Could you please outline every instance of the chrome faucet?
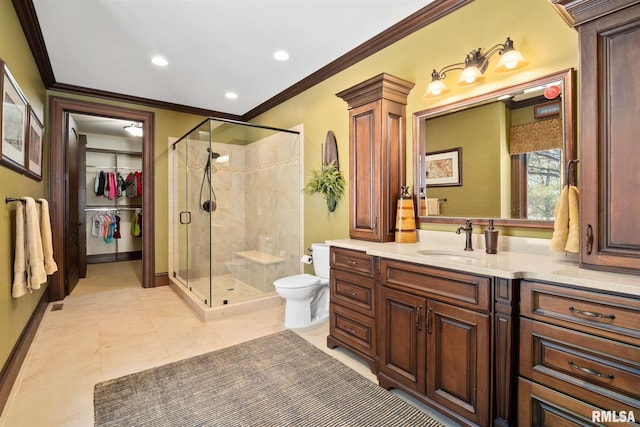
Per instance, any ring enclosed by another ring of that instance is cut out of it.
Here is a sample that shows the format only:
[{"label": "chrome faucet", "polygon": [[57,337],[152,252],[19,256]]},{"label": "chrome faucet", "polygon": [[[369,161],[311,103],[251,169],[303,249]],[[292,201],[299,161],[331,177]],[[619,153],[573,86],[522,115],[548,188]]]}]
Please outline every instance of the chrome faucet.
[{"label": "chrome faucet", "polygon": [[465,227],[460,227],[456,230],[456,234],[460,234],[462,230],[466,233],[465,251],[473,251],[472,242],[472,233],[473,229],[472,227],[472,223],[470,219],[467,219],[466,222]]}]

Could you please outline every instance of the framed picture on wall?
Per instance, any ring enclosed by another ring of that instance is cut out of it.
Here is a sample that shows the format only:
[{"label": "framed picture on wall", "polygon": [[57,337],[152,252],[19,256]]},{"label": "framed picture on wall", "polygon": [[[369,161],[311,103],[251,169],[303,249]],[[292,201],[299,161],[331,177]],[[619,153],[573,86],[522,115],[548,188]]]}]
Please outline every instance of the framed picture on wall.
[{"label": "framed picture on wall", "polygon": [[0,61],[3,71],[2,81],[0,83],[3,103],[0,113],[1,131],[0,160],[0,164],[4,165],[19,172],[26,173],[26,164],[27,142],[26,142],[28,119],[28,103],[26,98],[20,89],[10,72],[6,64]]},{"label": "framed picture on wall", "polygon": [[427,152],[425,156],[425,161],[426,187],[462,186],[461,169],[461,155],[462,147],[434,152]]},{"label": "framed picture on wall", "polygon": [[29,107],[29,115],[27,141],[27,158],[26,163],[28,176],[39,181],[42,179],[42,167],[43,145],[43,139],[44,129],[43,125],[31,107]]}]

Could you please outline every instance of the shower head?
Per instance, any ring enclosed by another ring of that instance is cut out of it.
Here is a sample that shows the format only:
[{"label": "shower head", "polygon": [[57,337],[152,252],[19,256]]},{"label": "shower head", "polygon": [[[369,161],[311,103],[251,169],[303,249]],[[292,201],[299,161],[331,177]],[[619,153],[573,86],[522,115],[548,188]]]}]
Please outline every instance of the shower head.
[{"label": "shower head", "polygon": [[215,160],[216,159],[221,156],[220,155],[220,154],[216,152],[212,152],[210,148],[207,148],[207,150],[210,154],[210,157]]}]

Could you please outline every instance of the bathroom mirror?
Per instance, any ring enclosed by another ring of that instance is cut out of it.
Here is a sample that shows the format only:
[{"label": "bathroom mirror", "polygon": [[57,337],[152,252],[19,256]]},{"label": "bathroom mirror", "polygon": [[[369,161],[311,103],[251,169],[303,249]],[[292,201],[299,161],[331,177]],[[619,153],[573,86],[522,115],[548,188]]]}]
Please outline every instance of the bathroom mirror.
[{"label": "bathroom mirror", "polygon": [[484,224],[486,219],[494,219],[494,225],[534,228],[553,228],[553,212],[560,190],[575,173],[567,174],[567,161],[575,158],[573,79],[574,70],[570,69],[558,73],[461,101],[414,113],[414,193],[419,222],[460,224],[467,218],[474,219],[474,223]]}]

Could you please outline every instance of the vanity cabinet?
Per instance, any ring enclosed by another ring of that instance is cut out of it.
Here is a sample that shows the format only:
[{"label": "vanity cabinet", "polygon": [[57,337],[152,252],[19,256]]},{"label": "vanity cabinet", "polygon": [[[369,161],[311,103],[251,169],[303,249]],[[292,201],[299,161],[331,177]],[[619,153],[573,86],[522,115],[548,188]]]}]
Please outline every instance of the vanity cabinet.
[{"label": "vanity cabinet", "polygon": [[405,155],[406,109],[407,97],[414,84],[405,80],[383,73],[335,95],[347,102],[349,110],[350,207],[349,216],[349,230],[350,238],[382,242],[394,241],[395,235],[396,203],[400,194],[400,188],[405,179]]},{"label": "vanity cabinet", "polygon": [[640,266],[640,200],[637,195],[640,188],[640,151],[638,147],[640,124],[637,115],[640,108],[640,80],[637,76],[637,59],[640,55],[640,2],[633,0],[553,0],[563,5],[574,18],[579,35],[580,61],[578,105],[579,121],[579,164],[581,243],[580,262],[582,267],[639,274]]},{"label": "vanity cabinet", "polygon": [[491,278],[450,271],[392,260],[382,259],[380,263],[380,280],[378,312],[378,379],[381,386],[387,388],[397,387],[407,392],[446,413],[464,424],[489,425],[490,409],[492,405],[490,376],[491,366]]},{"label": "vanity cabinet", "polygon": [[359,251],[335,247],[331,246],[330,254],[330,333],[327,339],[328,348],[343,347],[358,355],[368,363],[372,372],[376,373],[375,358],[377,349],[376,344],[375,312],[376,306],[374,278],[374,258]]},{"label": "vanity cabinet", "polygon": [[523,426],[536,425],[585,425],[590,423],[592,411],[611,411],[640,414],[640,299],[629,297],[573,288],[554,284],[523,280],[521,284],[520,323],[520,339],[518,424]]}]

